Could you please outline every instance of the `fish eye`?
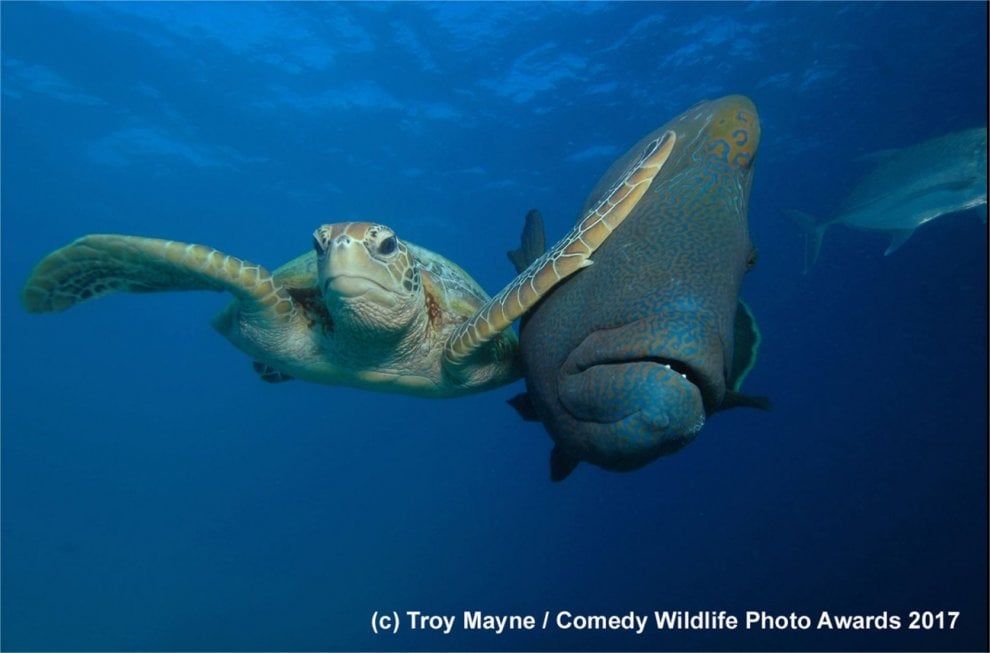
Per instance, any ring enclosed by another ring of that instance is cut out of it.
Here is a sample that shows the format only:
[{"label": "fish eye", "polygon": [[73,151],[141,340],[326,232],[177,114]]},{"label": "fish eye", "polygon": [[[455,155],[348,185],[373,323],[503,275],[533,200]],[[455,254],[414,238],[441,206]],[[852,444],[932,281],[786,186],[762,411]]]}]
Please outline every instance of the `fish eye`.
[{"label": "fish eye", "polygon": [[325,252],[325,249],[318,238],[314,236],[313,239],[313,245],[314,249],[318,256],[322,256]]},{"label": "fish eye", "polygon": [[397,248],[397,240],[394,236],[390,236],[381,242],[378,250],[381,255],[389,255],[393,253]]}]

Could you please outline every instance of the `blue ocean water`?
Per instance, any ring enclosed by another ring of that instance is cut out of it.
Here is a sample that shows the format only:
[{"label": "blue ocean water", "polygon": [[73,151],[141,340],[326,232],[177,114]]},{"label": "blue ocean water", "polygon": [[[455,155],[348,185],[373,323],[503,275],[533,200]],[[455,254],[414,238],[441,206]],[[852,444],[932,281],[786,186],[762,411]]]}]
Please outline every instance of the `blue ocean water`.
[{"label": "blue ocean water", "polygon": [[[868,154],[987,123],[986,3],[552,3],[208,3],[4,3],[2,15],[2,646],[4,650],[297,650],[672,649],[987,650],[987,233],[974,210],[934,221],[888,258],[886,236],[834,227],[812,275],[802,276],[802,235],[781,213],[796,208],[826,219],[871,165]],[[401,236],[455,259],[492,293],[514,275],[503,252],[516,246],[525,211],[540,207],[552,238],[566,232],[602,171],[638,138],[702,99],[733,93],[753,98],[764,129],[750,205],[750,230],[761,260],[742,288],[762,327],[763,347],[746,389],[773,397],[774,412],[736,410],[714,415],[693,444],[636,472],[616,475],[585,464],[559,485],[548,482],[549,439],[540,424],[522,422],[506,403],[523,383],[458,400],[427,400],[297,382],[261,384],[246,358],[209,328],[208,319],[228,301],[212,292],[113,296],[54,315],[28,315],[19,304],[19,289],[41,256],[85,233],[128,233],[205,243],[273,268],[307,249],[318,224],[355,219],[386,222]],[[810,629],[579,631],[554,626],[554,615],[651,615],[655,609],[810,616]],[[537,628],[500,634],[463,628],[463,612],[536,616]],[[899,616],[899,629],[833,630],[815,628],[821,613]],[[450,634],[410,629],[406,611],[457,616]],[[910,612],[959,612],[951,628],[910,629]],[[375,611],[400,615],[399,633],[375,635],[370,628]]]}]

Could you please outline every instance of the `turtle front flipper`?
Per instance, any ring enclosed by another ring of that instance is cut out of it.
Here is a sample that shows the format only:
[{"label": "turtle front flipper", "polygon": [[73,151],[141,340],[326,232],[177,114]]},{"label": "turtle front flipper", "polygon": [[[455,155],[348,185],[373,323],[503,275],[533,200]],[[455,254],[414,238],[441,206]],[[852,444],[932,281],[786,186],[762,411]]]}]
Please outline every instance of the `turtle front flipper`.
[{"label": "turtle front flipper", "polygon": [[456,379],[468,376],[475,352],[533,306],[552,288],[577,271],[592,264],[591,256],[632,211],[648,189],[670,155],[676,142],[676,132],[666,131],[663,135],[647,144],[642,154],[563,239],[534,261],[509,284],[480,308],[476,314],[458,327],[447,341],[444,352],[444,370]]},{"label": "turtle front flipper", "polygon": [[29,312],[62,311],[78,303],[116,292],[144,292],[190,290],[228,291],[243,302],[246,308],[286,315],[294,311],[292,299],[288,292],[272,278],[271,273],[262,266],[239,259],[202,245],[133,236],[109,235],[87,235],[48,255],[35,267],[22,292],[22,302]]}]

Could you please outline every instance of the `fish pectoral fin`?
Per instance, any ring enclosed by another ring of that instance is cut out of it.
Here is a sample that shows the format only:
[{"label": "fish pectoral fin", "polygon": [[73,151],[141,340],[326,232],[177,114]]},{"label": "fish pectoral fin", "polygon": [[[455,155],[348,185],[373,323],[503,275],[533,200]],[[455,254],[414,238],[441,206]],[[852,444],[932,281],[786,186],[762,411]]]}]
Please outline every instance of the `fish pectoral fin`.
[{"label": "fish pectoral fin", "polygon": [[912,229],[905,229],[892,232],[892,239],[890,244],[883,254],[887,256],[891,254],[901,247],[911,236],[915,231]]},{"label": "fish pectoral fin", "polygon": [[762,341],[762,337],[754,316],[751,309],[743,300],[738,299],[733,332],[734,345],[730,371],[726,382],[730,389],[738,391],[746,377],[755,365],[759,348]]},{"label": "fish pectoral fin", "polygon": [[740,407],[745,407],[768,411],[772,410],[772,403],[771,399],[765,396],[748,395],[734,390],[727,390],[722,403],[719,407],[719,410],[725,410]]},{"label": "fish pectoral fin", "polygon": [[579,461],[563,451],[558,445],[555,445],[550,454],[550,477],[552,482],[558,482],[563,480],[573,472]]},{"label": "fish pectoral fin", "polygon": [[528,421],[540,421],[529,395],[525,391],[508,400],[507,403],[512,406],[523,420]]}]

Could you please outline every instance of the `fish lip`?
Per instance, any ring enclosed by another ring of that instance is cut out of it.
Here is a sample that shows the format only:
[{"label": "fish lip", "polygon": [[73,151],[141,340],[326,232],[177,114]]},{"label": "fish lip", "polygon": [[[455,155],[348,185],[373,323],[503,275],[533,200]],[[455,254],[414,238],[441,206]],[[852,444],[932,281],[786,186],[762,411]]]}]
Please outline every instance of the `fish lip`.
[{"label": "fish lip", "polygon": [[634,356],[624,357],[610,357],[585,363],[579,363],[575,366],[578,373],[597,366],[637,363],[651,363],[661,366],[678,374],[684,379],[702,391],[705,386],[702,374],[689,364],[679,359],[660,356]]},{"label": "fish lip", "polygon": [[710,414],[715,411],[722,399],[718,386],[705,372],[694,365],[680,358],[649,354],[651,355],[636,354],[630,355],[612,354],[594,358],[588,361],[572,363],[571,369],[561,370],[566,373],[577,374],[597,366],[601,366],[643,363],[653,364],[667,369],[681,376],[681,378],[695,387],[701,396],[706,412]]},{"label": "fish lip", "polygon": [[[630,356],[621,358],[600,359],[579,369],[575,364],[558,382],[557,393],[558,416],[554,416],[554,428],[549,427],[558,446],[564,446],[572,456],[611,470],[628,470],[638,468],[659,457],[679,450],[696,437],[705,422],[706,416],[701,389],[689,380],[663,357]],[[643,380],[633,388],[623,384],[623,378]],[[621,365],[625,370],[611,368]]]},{"label": "fish lip", "polygon": [[[592,330],[571,349],[558,372],[565,375],[579,374],[595,366],[635,364],[640,363],[662,367],[678,375],[697,389],[708,414],[716,411],[724,398],[725,386],[725,364],[723,356],[726,348],[713,315],[697,307],[690,310],[671,310],[614,326]],[[677,328],[678,324],[685,325],[684,329]]]},{"label": "fish lip", "polygon": [[[634,364],[652,364],[666,369],[679,375],[683,381],[693,386],[700,396],[704,399],[704,388],[696,370],[689,365],[680,360],[658,356],[629,356],[608,358],[581,365],[577,365],[566,373],[576,375],[597,367],[603,367]],[[643,412],[642,406],[614,419],[604,420],[596,420],[575,414],[566,404],[562,404],[563,409],[574,418],[582,421],[599,423],[603,424],[618,423]]]}]

